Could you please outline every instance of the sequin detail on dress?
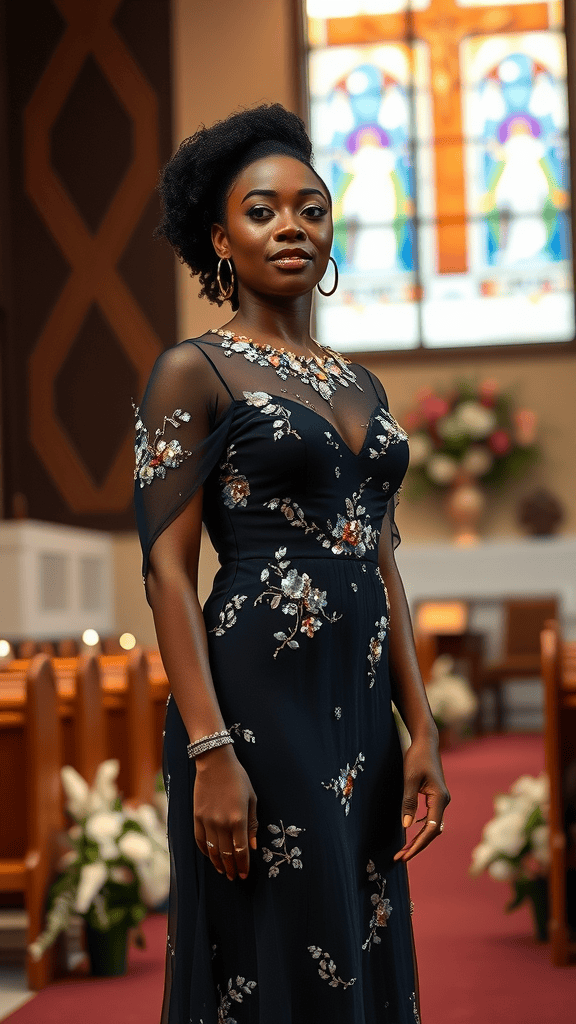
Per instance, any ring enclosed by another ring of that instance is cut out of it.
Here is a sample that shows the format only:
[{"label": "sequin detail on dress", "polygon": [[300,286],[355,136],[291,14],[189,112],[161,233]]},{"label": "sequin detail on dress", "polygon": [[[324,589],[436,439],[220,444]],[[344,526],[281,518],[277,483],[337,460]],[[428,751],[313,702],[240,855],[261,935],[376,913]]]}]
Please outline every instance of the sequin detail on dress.
[{"label": "sequin detail on dress", "polygon": [[253,731],[242,726],[240,722],[238,722],[228,727],[228,731],[231,735],[234,732],[238,737],[242,737],[247,743],[255,743],[256,739]]},{"label": "sequin detail on dress", "polygon": [[221,474],[219,479],[222,490],[222,495],[225,506],[230,509],[247,506],[247,499],[250,494],[250,487],[247,478],[236,470],[233,465],[231,460],[237,454],[233,444],[227,448],[226,459],[220,465]]},{"label": "sequin detail on dress", "polygon": [[341,977],[337,975],[337,968],[334,962],[328,953],[322,951],[322,947],[311,945],[308,949],[313,958],[320,961],[318,969],[318,973],[322,979],[327,980],[330,986],[334,988],[341,986],[345,989],[353,985],[357,979],[353,978],[348,981],[344,981]]},{"label": "sequin detail on dress", "polygon": [[347,388],[352,383],[358,390],[363,391],[357,380],[356,374],[349,367],[349,360],[327,348],[323,350],[328,354],[319,362],[313,356],[305,357],[295,353],[274,348],[267,345],[258,345],[251,340],[220,329],[207,332],[218,335],[223,339],[221,343],[226,355],[230,357],[235,353],[241,354],[250,361],[264,367],[271,366],[282,380],[286,380],[290,377],[298,377],[302,383],[310,386],[332,407],[331,397],[339,385]]},{"label": "sequin detail on dress", "polygon": [[165,441],[164,436],[168,423],[177,429],[183,424],[188,423],[191,417],[189,413],[180,409],[176,409],[171,416],[164,417],[162,428],[157,428],[151,444],[149,437],[149,433],[140,416],[139,408],[132,402],[133,409],[136,417],[135,429],[136,433],[135,451],[136,463],[134,474],[134,479],[139,481],[141,488],[152,483],[154,477],[165,478],[167,468],[178,468],[192,453],[183,450],[179,442],[174,439],[169,442]]},{"label": "sequin detail on dress", "polygon": [[262,853],[265,862],[270,863],[274,857],[278,858],[268,869],[268,878],[276,877],[279,873],[280,867],[283,863],[291,864],[294,869],[302,869],[303,865],[301,859],[302,851],[297,845],[287,850],[287,837],[296,838],[307,829],[292,825],[285,827],[280,819],[280,827],[271,823],[267,827],[270,833],[276,837],[271,840],[272,846],[276,849],[272,850],[266,847],[262,847]]},{"label": "sequin detail on dress", "polygon": [[301,440],[301,436],[291,425],[290,421],[291,411],[284,408],[281,404],[273,402],[272,396],[264,392],[254,392],[242,391],[247,404],[256,408],[262,413],[276,418],[273,422],[273,436],[275,441],[290,435],[294,436],[296,439]]},{"label": "sequin detail on dress", "polygon": [[329,518],[327,522],[330,537],[319,528],[315,522],[308,522],[302,509],[297,502],[288,497],[282,499],[274,498],[265,503],[265,507],[274,510],[278,508],[292,526],[303,529],[305,534],[314,533],[316,539],[325,548],[330,548],[333,554],[354,555],[359,558],[363,558],[368,550],[373,550],[378,542],[378,531],[370,526],[370,517],[360,500],[364,489],[371,478],[369,476],[353,495],[345,498],[344,502],[347,515],[338,513],[335,525]]},{"label": "sequin detail on dress", "polygon": [[381,443],[379,452],[370,446],[368,451],[369,457],[373,459],[378,458],[386,454],[390,445],[409,440],[408,436],[389,412],[383,409],[381,413],[377,414],[374,419],[379,422],[387,433],[376,435],[376,440]]},{"label": "sequin detail on dress", "polygon": [[377,882],[377,891],[371,895],[371,902],[374,909],[369,923],[370,931],[369,935],[362,946],[363,950],[371,950],[372,943],[377,944],[381,943],[381,939],[377,932],[378,928],[387,927],[387,922],[392,912],[392,908],[390,904],[390,900],[384,897],[384,893],[386,885],[386,879],[381,874],[377,872],[373,861],[370,860],[366,869],[369,875],[369,882]]},{"label": "sequin detail on dress", "polygon": [[371,638],[369,642],[369,649],[367,658],[369,665],[368,676],[370,689],[374,686],[377,668],[380,662],[382,651],[382,644],[386,636],[386,632],[388,624],[388,619],[383,615],[375,624],[377,631],[376,635]]},{"label": "sequin detail on dress", "polygon": [[341,769],[339,775],[328,783],[322,782],[321,785],[328,790],[332,789],[336,795],[341,797],[340,803],[345,807],[345,815],[349,814],[351,798],[352,799],[354,784],[359,772],[364,770],[362,762],[366,761],[364,755],[360,752],[357,757],[352,768],[348,763],[344,769]]},{"label": "sequin detail on dress", "polygon": [[[324,611],[327,603],[326,592],[313,587],[311,577],[306,573],[298,574],[297,568],[291,567],[291,560],[285,558],[287,548],[281,547],[275,553],[276,563],[268,563],[268,567],[263,569],[260,575],[261,582],[267,582],[267,588],[254,600],[254,606],[267,599],[272,611],[280,607],[286,616],[294,616],[296,620],[292,632],[276,631],[273,637],[280,642],[274,653],[274,659],[285,646],[296,650],[300,643],[294,638],[298,632],[304,633],[311,639],[323,624],[321,617],[330,624],[335,622],[342,616],[335,612],[330,615]],[[278,577],[279,585],[269,582],[271,570]]]},{"label": "sequin detail on dress", "polygon": [[235,595],[232,599],[226,603],[224,607],[219,614],[219,623],[211,631],[217,636],[221,636],[225,634],[226,630],[235,625],[237,620],[236,611],[240,610],[244,601],[247,599],[247,595]]},{"label": "sequin detail on dress", "polygon": [[245,995],[251,995],[253,990],[257,984],[255,981],[246,981],[242,976],[237,976],[235,984],[237,988],[232,987],[232,978],[229,979],[226,992],[222,993],[219,985],[218,992],[220,999],[218,1010],[217,1024],[238,1024],[235,1018],[228,1016],[229,1012],[232,1006],[232,1002],[242,1003]]}]

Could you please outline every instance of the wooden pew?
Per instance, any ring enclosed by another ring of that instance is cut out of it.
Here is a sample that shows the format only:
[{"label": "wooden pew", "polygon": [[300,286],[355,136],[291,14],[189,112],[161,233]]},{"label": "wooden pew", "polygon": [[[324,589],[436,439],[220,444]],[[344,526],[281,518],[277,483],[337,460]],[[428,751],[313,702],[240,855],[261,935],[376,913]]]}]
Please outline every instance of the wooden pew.
[{"label": "wooden pew", "polygon": [[[12,677],[6,672],[0,673],[4,701],[0,705],[0,784],[2,788],[2,825],[0,844],[0,893],[23,893],[28,920],[28,943],[35,940],[43,928],[46,896],[55,862],[57,836],[62,827],[61,796],[59,771],[61,763],[57,692],[53,669],[48,656],[39,654],[31,661],[24,676],[17,670]],[[27,960],[28,983],[33,990],[43,988],[53,976],[54,952],[50,949],[39,962]]]},{"label": "wooden pew", "polygon": [[141,648],[136,648],[128,655],[102,655],[99,659],[102,676],[103,699],[106,727],[106,757],[118,757],[120,763],[119,788],[127,800],[150,802],[154,791],[154,777],[162,762],[155,760],[155,745],[153,741],[153,711],[147,658]]},{"label": "wooden pew", "polygon": [[154,763],[160,768],[162,764],[163,733],[166,713],[166,706],[170,690],[168,679],[158,650],[148,650],[147,655],[149,670],[150,685],[152,700],[153,718]]},{"label": "wooden pew", "polygon": [[550,782],[550,806],[549,815],[551,863],[550,868],[550,908],[549,925],[552,959],[555,966],[565,966],[576,957],[576,943],[570,940],[567,907],[567,872],[569,867],[576,872],[576,855],[573,846],[569,857],[567,850],[565,781],[567,768],[576,761],[576,643],[562,643],[558,622],[548,621],[541,633],[541,665],[545,691],[545,736],[546,764]]}]

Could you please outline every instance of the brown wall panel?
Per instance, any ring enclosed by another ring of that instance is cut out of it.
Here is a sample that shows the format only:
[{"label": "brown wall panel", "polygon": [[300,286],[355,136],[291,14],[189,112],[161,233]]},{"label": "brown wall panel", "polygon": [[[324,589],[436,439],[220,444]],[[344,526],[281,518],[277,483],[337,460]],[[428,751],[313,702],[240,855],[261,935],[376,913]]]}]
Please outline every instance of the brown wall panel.
[{"label": "brown wall panel", "polygon": [[5,144],[8,155],[9,224],[3,246],[12,272],[7,291],[2,359],[3,448],[5,516],[26,513],[29,517],[115,530],[133,528],[132,506],[133,425],[130,399],[139,397],[156,355],[175,340],[174,262],[169,249],[151,237],[159,215],[155,186],[159,169],[171,152],[170,3],[164,0],[33,0],[4,6],[5,105],[8,113]]}]

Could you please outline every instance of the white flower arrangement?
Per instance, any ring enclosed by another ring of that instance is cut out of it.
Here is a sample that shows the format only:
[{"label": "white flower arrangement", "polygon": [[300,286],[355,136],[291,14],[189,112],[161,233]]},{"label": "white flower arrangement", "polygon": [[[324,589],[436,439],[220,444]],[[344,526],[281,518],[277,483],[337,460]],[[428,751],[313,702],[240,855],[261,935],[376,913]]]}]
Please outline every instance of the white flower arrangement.
[{"label": "white flower arrangement", "polygon": [[454,661],[450,655],[441,655],[435,661],[431,671],[431,679],[426,688],[427,697],[434,718],[439,728],[446,727],[462,729],[472,721],[478,709],[478,698],[465,679],[453,673]]},{"label": "white flower arrangement", "polygon": [[92,927],[104,932],[123,922],[128,927],[140,925],[148,910],[160,905],[168,896],[170,865],[164,825],[154,807],[144,804],[134,807],[122,804],[116,783],[120,763],[112,758],[99,765],[93,787],[89,786],[74,768],[66,766],[60,770],[67,801],[66,809],[75,822],[66,833],[70,848],[61,857],[57,867],[61,873],[50,889],[45,930],[28,948],[33,959],[38,960],[67,926],[72,914],[82,915]]},{"label": "white flower arrangement", "polygon": [[514,890],[514,897],[505,909],[512,910],[519,906],[525,898],[530,896],[536,882],[547,877],[550,862],[548,814],[549,786],[547,774],[543,773],[537,777],[522,775],[512,786],[507,794],[498,794],[494,800],[495,815],[484,827],[481,842],[473,849],[470,870],[471,875],[478,875],[485,870],[497,881],[510,881]]}]

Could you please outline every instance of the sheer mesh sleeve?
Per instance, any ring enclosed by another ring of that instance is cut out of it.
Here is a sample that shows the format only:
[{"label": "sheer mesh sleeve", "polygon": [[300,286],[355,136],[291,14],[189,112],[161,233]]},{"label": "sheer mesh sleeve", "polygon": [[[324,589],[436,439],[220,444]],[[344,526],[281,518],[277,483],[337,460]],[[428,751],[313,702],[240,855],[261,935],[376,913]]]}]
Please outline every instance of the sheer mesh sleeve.
[{"label": "sheer mesh sleeve", "polygon": [[189,341],[163,352],[152,371],[140,408],[135,407],[136,423],[135,513],[143,555],[142,573],[145,581],[148,569],[150,551],[156,539],[189,502],[217,462],[225,444],[232,408],[231,396],[216,375],[200,348]]},{"label": "sheer mesh sleeve", "polygon": [[[401,536],[395,520],[395,510],[399,500],[399,489],[390,498],[387,504],[386,514],[386,518],[389,524],[392,545],[394,550],[401,544]],[[381,382],[378,377],[370,371],[368,371],[372,383],[379,400],[384,406],[389,413],[389,405],[386,392]]]}]

